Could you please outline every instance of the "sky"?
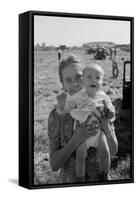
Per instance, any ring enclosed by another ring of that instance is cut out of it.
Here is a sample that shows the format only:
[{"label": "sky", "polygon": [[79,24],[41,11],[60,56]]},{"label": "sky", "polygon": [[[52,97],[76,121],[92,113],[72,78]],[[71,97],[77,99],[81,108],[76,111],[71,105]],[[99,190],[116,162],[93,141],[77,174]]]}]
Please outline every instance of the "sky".
[{"label": "sky", "polygon": [[117,44],[129,44],[130,42],[130,22],[128,21],[110,20],[93,19],[73,18],[42,16],[34,16],[34,44],[36,45],[37,43],[41,44],[41,43],[45,42],[47,46],[51,45],[56,46],[62,45],[73,46],[80,46],[84,44],[84,43],[98,41],[108,41],[113,42]]}]

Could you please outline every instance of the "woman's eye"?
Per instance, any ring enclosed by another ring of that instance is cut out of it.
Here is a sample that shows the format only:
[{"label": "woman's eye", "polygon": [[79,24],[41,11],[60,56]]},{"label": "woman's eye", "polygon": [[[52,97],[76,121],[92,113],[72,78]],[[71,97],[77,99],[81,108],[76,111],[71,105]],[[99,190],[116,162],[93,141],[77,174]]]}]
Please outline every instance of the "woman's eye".
[{"label": "woman's eye", "polygon": [[91,76],[88,76],[88,79],[91,79]]},{"label": "woman's eye", "polygon": [[78,80],[82,79],[82,75],[77,75],[76,78],[76,80]]},{"label": "woman's eye", "polygon": [[66,79],[66,82],[71,82],[71,79]]}]

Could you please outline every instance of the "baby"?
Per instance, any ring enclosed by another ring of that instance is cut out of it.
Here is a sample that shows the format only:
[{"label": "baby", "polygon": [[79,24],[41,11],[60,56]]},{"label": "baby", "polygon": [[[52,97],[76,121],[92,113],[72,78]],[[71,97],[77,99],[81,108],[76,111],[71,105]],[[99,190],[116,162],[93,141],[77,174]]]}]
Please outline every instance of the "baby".
[{"label": "baby", "polygon": [[[81,123],[86,122],[86,126],[91,124],[97,129],[96,134],[96,135],[89,138],[77,148],[76,153],[76,169],[77,175],[82,182],[85,178],[85,160],[87,156],[87,151],[90,147],[94,147],[98,149],[98,155],[101,163],[102,173],[105,180],[109,180],[109,175],[108,175],[110,168],[110,153],[108,145],[107,140],[102,130],[98,127],[99,122],[98,117],[101,117],[98,108],[103,112],[104,110],[104,100],[108,111],[107,113],[108,127],[107,131],[108,130],[107,134],[111,134],[111,130],[110,125],[111,121],[115,116],[115,111],[114,107],[111,102],[110,98],[102,91],[102,85],[104,74],[104,72],[102,68],[97,64],[93,63],[84,68],[83,73],[83,85],[84,87],[77,93],[71,96],[68,94],[62,95],[61,99],[62,98],[66,99],[64,107],[61,107],[59,103],[59,98],[58,101],[57,112],[61,115],[65,113],[70,113],[73,118],[77,120]],[[96,118],[95,116],[96,113]]]}]

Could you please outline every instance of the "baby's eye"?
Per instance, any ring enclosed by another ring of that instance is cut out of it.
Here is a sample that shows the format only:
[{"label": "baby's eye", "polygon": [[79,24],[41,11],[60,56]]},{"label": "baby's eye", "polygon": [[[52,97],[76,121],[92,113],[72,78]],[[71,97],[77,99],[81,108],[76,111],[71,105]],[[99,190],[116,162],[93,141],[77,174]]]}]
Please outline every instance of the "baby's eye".
[{"label": "baby's eye", "polygon": [[88,79],[91,79],[91,76],[89,74]]},{"label": "baby's eye", "polygon": [[71,79],[66,79],[66,83],[67,81],[68,83],[72,81]]},{"label": "baby's eye", "polygon": [[95,78],[98,80],[100,80],[100,77],[98,76]]}]

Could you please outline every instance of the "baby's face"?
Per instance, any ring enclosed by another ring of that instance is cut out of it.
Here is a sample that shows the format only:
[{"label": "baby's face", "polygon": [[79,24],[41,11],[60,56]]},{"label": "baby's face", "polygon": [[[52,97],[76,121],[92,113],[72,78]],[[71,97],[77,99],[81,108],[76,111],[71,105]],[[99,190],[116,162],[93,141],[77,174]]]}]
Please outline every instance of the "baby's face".
[{"label": "baby's face", "polygon": [[86,90],[89,95],[89,96],[93,96],[94,95],[102,88],[103,74],[101,73],[102,72],[93,68],[86,68],[83,75],[83,82]]}]

